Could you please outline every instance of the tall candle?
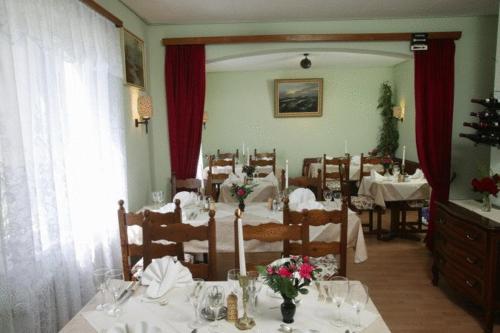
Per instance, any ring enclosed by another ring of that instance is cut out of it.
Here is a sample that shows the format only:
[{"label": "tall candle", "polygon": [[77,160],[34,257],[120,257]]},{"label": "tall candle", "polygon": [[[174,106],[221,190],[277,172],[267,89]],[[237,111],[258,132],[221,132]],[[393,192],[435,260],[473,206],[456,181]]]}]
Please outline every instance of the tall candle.
[{"label": "tall candle", "polygon": [[402,161],[402,165],[405,165],[406,147],[407,146],[403,146]]},{"label": "tall candle", "polygon": [[242,148],[242,155],[245,155],[245,144],[243,141]]},{"label": "tall candle", "polygon": [[248,166],[250,164],[249,160],[250,162],[250,155],[249,148],[247,148],[247,164]]},{"label": "tall candle", "polygon": [[288,160],[286,160],[285,171],[285,188],[288,189],[289,183],[289,177],[288,164]]},{"label": "tall candle", "polygon": [[346,155],[348,152],[348,144],[347,140],[345,140],[344,145],[344,151]]},{"label": "tall candle", "polygon": [[239,259],[240,271],[240,275],[245,276],[246,276],[246,266],[245,253],[243,239],[242,219],[238,218],[237,222],[238,226],[238,241]]}]

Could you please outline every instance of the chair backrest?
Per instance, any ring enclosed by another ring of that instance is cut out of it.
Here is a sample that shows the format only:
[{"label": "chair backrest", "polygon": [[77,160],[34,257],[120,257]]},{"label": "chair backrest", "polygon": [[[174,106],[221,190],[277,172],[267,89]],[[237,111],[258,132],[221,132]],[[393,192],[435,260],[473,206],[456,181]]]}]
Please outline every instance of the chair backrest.
[{"label": "chair backrest", "polygon": [[[209,220],[207,225],[199,226],[196,227],[189,224],[179,223],[174,223],[163,225],[151,222],[151,212],[146,210],[143,229],[144,249],[144,267],[146,268],[154,258],[160,258],[167,255],[177,255],[178,259],[187,267],[188,267],[195,278],[202,278],[208,280],[216,280],[216,232],[215,211],[211,210],[209,213]],[[207,263],[189,263],[183,261],[184,253],[176,254],[178,250],[178,244],[182,250],[182,244],[191,240],[208,241],[208,259]],[[152,243],[160,240],[165,240],[172,243],[170,244]]]},{"label": "chair backrest", "polygon": [[217,159],[239,159],[239,151],[240,150],[236,149],[236,153],[232,153],[230,152],[224,153],[219,150],[221,149],[217,149]]},{"label": "chair backrest", "polygon": [[134,214],[136,213],[126,213],[123,200],[119,200],[118,218],[119,226],[122,263],[124,279],[128,281],[132,280],[132,269],[134,265],[143,255],[143,245],[129,244],[128,234],[127,231],[129,226],[138,226],[142,228],[143,224],[144,216],[142,213]]},{"label": "chair backrest", "polygon": [[274,150],[271,152],[262,152],[258,153],[256,148],[255,150],[254,148],[254,159],[258,160],[261,159],[267,159],[272,158],[276,159],[276,149],[272,149]]},{"label": "chair backrest", "polygon": [[367,163],[368,164],[373,165],[380,165],[384,163],[382,162],[388,158],[386,158],[378,156],[365,156],[361,153],[360,160],[360,176],[359,181],[361,182],[364,176],[370,176],[370,173],[371,169],[366,168]]},{"label": "chair backrest", "polygon": [[[298,255],[302,255],[302,242],[307,239],[301,224],[296,223],[292,224],[283,224],[276,222],[269,222],[256,225],[243,225],[243,241],[249,241],[254,240],[268,243],[275,242],[283,242],[283,256]],[[234,229],[235,247],[235,267],[239,267],[239,254],[238,239],[239,235],[237,226],[238,220],[241,216],[238,209],[235,213]],[[249,263],[247,260],[247,268],[251,270],[256,270],[256,265],[266,265],[270,262],[257,262]],[[302,241],[299,243],[290,243],[290,241]]]},{"label": "chair backrest", "polygon": [[321,163],[321,157],[317,157],[313,158],[304,158],[303,161],[302,172],[302,176],[306,176],[306,177],[310,176],[310,165],[313,163]]},{"label": "chair backrest", "polygon": [[250,165],[255,167],[256,169],[256,173],[258,177],[264,177],[270,173],[271,172],[266,172],[262,170],[258,171],[258,167],[265,167],[267,166],[272,168],[272,172],[276,175],[275,171],[276,167],[276,162],[275,157],[269,157],[272,159],[255,159],[254,157],[250,156],[249,163]]},{"label": "chair backrest", "polygon": [[[209,164],[207,181],[206,192],[207,195],[211,195],[217,201],[218,193],[218,186],[223,183],[225,179],[229,177],[230,172],[235,173],[235,161],[234,156],[231,160],[223,159],[217,159],[212,154],[209,158]],[[214,172],[214,167],[226,167],[232,171],[226,173]]]},{"label": "chair backrest", "polygon": [[[321,170],[318,170],[316,177],[312,178],[313,177],[303,176],[296,177],[290,178],[289,176],[288,183],[289,187],[309,188],[312,192],[313,191],[316,197],[316,200],[320,200],[321,196],[322,181]],[[285,177],[286,177],[285,170],[282,170],[281,179],[281,189],[284,190],[286,182]]]},{"label": "chair backrest", "polygon": [[184,191],[195,192],[200,193],[201,185],[201,180],[199,179],[194,178],[182,179],[177,179],[175,173],[172,173],[171,180],[171,194],[173,199],[175,195],[175,194],[179,192]]},{"label": "chair backrest", "polygon": [[[323,156],[323,185],[324,189],[326,186],[325,184],[327,180],[339,180],[337,181],[346,180],[341,176],[348,177],[348,175],[350,164],[350,157],[348,154],[343,157],[335,157],[329,158],[325,153]],[[342,176],[340,169],[341,164],[344,170],[344,174]]]},{"label": "chair backrest", "polygon": [[335,241],[329,242],[310,241],[309,236],[309,230],[303,234],[308,238],[303,243],[303,254],[312,257],[321,257],[331,254],[340,256],[340,267],[338,271],[339,275],[346,276],[346,267],[347,239],[348,215],[347,202],[343,199],[342,209],[330,211],[324,210],[304,210],[303,227],[308,229],[312,226],[324,226],[330,224],[340,224],[340,239]]}]

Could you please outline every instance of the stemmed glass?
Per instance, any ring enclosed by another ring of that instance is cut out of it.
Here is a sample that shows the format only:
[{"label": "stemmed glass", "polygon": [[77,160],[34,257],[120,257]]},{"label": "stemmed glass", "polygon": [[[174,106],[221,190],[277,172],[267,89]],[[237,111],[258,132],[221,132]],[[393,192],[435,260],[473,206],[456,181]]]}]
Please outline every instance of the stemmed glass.
[{"label": "stemmed glass", "polygon": [[155,206],[159,207],[164,202],[165,196],[164,192],[162,191],[153,191],[152,194],[152,200]]},{"label": "stemmed glass", "polygon": [[368,288],[367,286],[361,283],[354,283],[349,286],[349,297],[348,295],[349,302],[356,312],[356,316],[353,324],[352,331],[353,333],[361,331],[362,327],[361,323],[360,314],[368,302],[369,299]]},{"label": "stemmed glass", "polygon": [[202,327],[205,323],[200,319],[199,312],[200,296],[202,292],[204,281],[203,279],[193,278],[193,282],[190,285],[188,297],[189,302],[190,302],[194,309],[194,320],[189,323],[189,327],[195,329]]},{"label": "stemmed glass", "polygon": [[393,166],[393,174],[394,180],[397,180],[400,173],[400,170],[399,165],[395,164]]},{"label": "stemmed glass", "polygon": [[259,274],[258,272],[254,271],[249,271],[248,270],[247,275],[249,278],[249,290],[251,306],[254,312],[256,313],[257,311],[257,302],[258,296],[262,288],[264,281],[264,277],[260,275]]},{"label": "stemmed glass", "polygon": [[240,270],[238,269],[232,269],[228,271],[227,276],[227,281],[228,281],[230,285],[231,291],[232,292],[237,295],[239,294],[240,287],[239,280],[240,274]]},{"label": "stemmed glass", "polygon": [[224,306],[225,296],[225,291],[223,287],[215,285],[217,286],[212,286],[207,290],[206,295],[206,301],[209,311],[210,309],[210,314],[209,318],[213,313],[214,322],[209,326],[209,330],[213,332],[217,332],[219,327],[218,322],[220,309]]},{"label": "stemmed glass", "polygon": [[123,271],[120,269],[109,269],[105,274],[105,280],[106,288],[112,296],[113,302],[110,308],[107,313],[111,316],[118,316],[121,311],[118,304],[118,298],[122,291],[124,287],[123,280]]},{"label": "stemmed glass", "polygon": [[95,288],[98,290],[100,298],[99,303],[96,307],[96,311],[101,311],[105,309],[106,308],[108,304],[105,303],[106,278],[106,272],[109,270],[106,268],[99,268],[94,270],[93,275],[93,280]]},{"label": "stemmed glass", "polygon": [[341,316],[340,309],[343,304],[349,293],[349,280],[345,277],[340,276],[336,276],[331,278],[329,282],[330,292],[332,296],[333,302],[336,307],[336,314],[332,325],[339,327],[343,326],[343,324]]},{"label": "stemmed glass", "polygon": [[323,195],[325,200],[328,202],[330,202],[332,199],[332,192],[329,190],[327,189],[323,191]]}]

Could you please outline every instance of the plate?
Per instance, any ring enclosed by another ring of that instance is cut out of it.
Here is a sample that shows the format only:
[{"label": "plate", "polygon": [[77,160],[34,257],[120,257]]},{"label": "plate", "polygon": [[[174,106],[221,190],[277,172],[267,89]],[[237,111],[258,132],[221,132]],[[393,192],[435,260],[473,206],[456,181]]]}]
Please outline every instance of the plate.
[{"label": "plate", "polygon": [[[203,318],[209,321],[214,321],[214,312],[213,312],[208,308],[204,308],[201,310],[201,314]],[[226,317],[227,311],[227,307],[225,306],[219,310],[219,315],[217,319],[218,320],[223,319]]]}]

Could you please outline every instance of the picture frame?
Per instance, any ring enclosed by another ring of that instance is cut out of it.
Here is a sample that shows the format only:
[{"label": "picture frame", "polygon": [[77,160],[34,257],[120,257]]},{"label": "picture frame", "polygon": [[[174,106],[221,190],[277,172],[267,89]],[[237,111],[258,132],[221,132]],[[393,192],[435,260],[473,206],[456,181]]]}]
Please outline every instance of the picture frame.
[{"label": "picture frame", "polygon": [[285,117],[322,117],[323,91],[323,78],[309,78],[307,79],[275,79],[275,98],[274,117],[278,118]]},{"label": "picture frame", "polygon": [[124,27],[123,34],[124,73],[125,83],[132,86],[145,90],[145,68],[144,41],[140,38],[126,29]]}]

